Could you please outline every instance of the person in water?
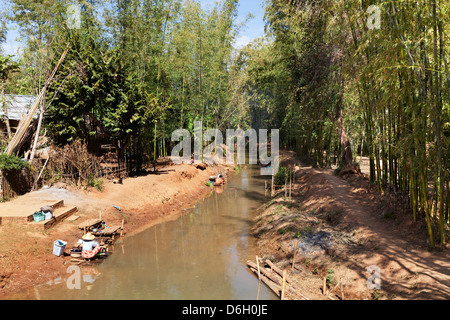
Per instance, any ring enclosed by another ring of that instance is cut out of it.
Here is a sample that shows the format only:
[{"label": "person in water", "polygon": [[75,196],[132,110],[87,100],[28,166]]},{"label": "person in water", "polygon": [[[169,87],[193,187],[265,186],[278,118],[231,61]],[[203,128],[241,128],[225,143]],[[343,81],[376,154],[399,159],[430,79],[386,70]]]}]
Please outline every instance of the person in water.
[{"label": "person in water", "polygon": [[95,241],[95,236],[91,233],[86,233],[78,243],[82,248],[82,257],[86,259],[91,259],[95,257],[99,252],[101,248],[99,244]]}]

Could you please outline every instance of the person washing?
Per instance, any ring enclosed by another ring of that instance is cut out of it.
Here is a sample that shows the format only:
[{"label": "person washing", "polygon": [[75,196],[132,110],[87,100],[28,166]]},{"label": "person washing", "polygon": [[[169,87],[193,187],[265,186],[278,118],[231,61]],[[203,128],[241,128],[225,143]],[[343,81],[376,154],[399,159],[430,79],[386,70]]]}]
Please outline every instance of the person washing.
[{"label": "person washing", "polygon": [[92,233],[88,233],[83,236],[81,240],[78,241],[79,246],[83,247],[82,248],[82,257],[86,259],[91,259],[95,257],[99,252],[101,248],[99,244],[95,241],[95,237]]},{"label": "person washing", "polygon": [[216,180],[215,181],[215,185],[218,186],[222,186],[224,183],[224,179],[222,174],[219,174]]}]

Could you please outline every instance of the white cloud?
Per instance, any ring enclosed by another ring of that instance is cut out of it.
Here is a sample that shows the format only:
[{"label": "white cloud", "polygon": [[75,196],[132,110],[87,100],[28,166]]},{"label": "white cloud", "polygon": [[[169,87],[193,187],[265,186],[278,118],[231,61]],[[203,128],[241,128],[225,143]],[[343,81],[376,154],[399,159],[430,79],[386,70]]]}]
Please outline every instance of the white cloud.
[{"label": "white cloud", "polygon": [[4,53],[7,55],[18,55],[21,48],[21,43],[14,41],[7,41],[1,45]]},{"label": "white cloud", "polygon": [[233,45],[235,49],[241,49],[250,43],[253,40],[250,37],[246,36],[239,36],[235,41]]}]

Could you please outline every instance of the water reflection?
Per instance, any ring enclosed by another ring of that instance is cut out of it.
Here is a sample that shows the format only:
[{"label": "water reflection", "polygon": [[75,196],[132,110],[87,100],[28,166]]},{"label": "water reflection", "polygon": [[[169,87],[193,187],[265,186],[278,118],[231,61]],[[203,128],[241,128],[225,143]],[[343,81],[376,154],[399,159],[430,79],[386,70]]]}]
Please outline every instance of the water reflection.
[{"label": "water reflection", "polygon": [[[40,299],[91,299],[182,300],[186,299],[203,300],[254,300],[258,297],[263,300],[278,298],[263,284],[259,293],[257,279],[246,267],[246,260],[254,260],[257,252],[254,239],[248,234],[254,210],[259,207],[264,199],[264,181],[254,177],[260,170],[246,169],[210,197],[201,202],[193,209],[175,221],[167,222],[153,227],[139,234],[125,239],[123,243],[115,246],[115,252],[102,264],[89,269],[81,268],[82,279],[80,289],[68,290],[69,278],[74,275],[70,274],[58,284],[46,285],[37,287]],[[37,299],[34,289],[18,298]]]}]

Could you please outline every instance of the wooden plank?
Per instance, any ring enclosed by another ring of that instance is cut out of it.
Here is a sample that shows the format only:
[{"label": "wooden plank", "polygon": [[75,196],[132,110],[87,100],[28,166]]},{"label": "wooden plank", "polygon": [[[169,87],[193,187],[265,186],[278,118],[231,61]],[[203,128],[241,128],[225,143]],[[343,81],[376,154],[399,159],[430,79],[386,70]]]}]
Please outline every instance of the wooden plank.
[{"label": "wooden plank", "polygon": [[[55,210],[64,206],[64,200],[59,200],[57,201],[56,201],[49,205],[54,209],[52,210]],[[51,200],[47,200],[45,201],[49,201]]]},{"label": "wooden plank", "polygon": [[122,229],[122,227],[120,226],[112,226],[114,227],[106,228],[97,232],[93,232],[92,234],[96,236],[110,236],[115,234],[119,232],[118,231]]},{"label": "wooden plank", "polygon": [[65,219],[74,213],[78,211],[77,207],[71,207],[61,212],[57,212],[54,214],[54,218],[59,222]]},{"label": "wooden plank", "polygon": [[94,226],[103,222],[104,222],[103,219],[90,219],[80,224],[78,227],[80,229],[90,228]]}]

